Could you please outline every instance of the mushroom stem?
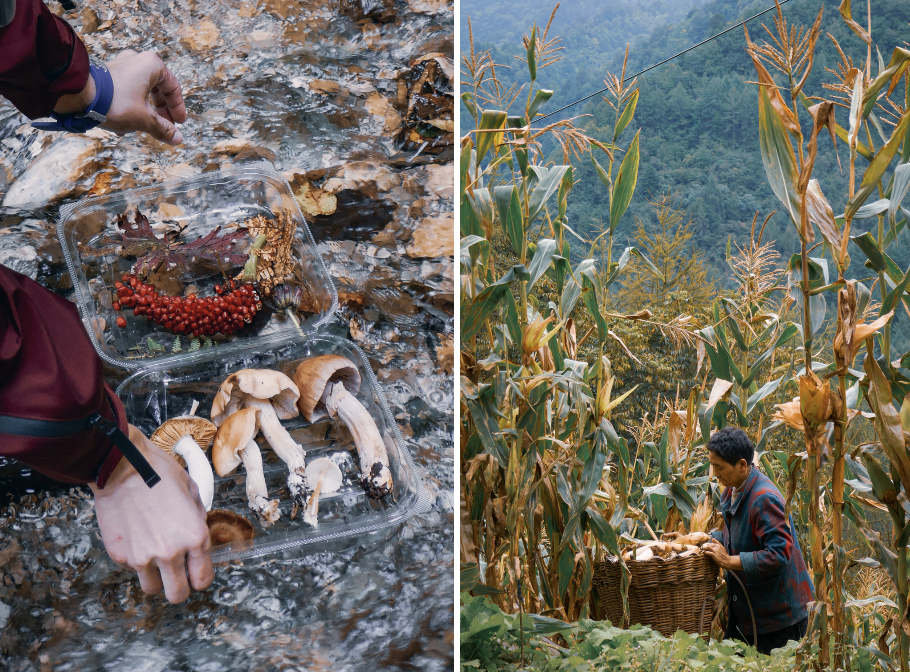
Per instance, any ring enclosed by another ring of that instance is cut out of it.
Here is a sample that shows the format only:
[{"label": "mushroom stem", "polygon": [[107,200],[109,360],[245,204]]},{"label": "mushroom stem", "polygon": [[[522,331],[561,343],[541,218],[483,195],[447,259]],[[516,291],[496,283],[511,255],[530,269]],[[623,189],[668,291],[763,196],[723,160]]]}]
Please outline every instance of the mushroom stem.
[{"label": "mushroom stem", "polygon": [[310,498],[305,508],[303,516],[303,521],[316,527],[318,520],[318,505],[321,488],[325,477],[320,477]]},{"label": "mushroom stem", "polygon": [[246,492],[249,503],[249,507],[260,519],[265,527],[278,520],[280,516],[277,500],[269,500],[260,448],[254,440],[250,440],[241,452],[240,456],[246,471]]},{"label": "mushroom stem", "polygon": [[260,429],[266,440],[275,452],[286,464],[289,470],[287,481],[289,493],[295,506],[304,507],[309,490],[305,470],[305,453],[301,446],[296,443],[281,423],[272,405],[269,401],[260,400],[250,395],[246,395],[244,405],[248,408],[256,408],[260,410]]},{"label": "mushroom stem", "polygon": [[174,452],[182,457],[186,463],[189,475],[197,485],[201,499],[206,511],[211,509],[214,491],[214,475],[210,464],[204,452],[191,436],[183,436],[174,447]]},{"label": "mushroom stem", "polygon": [[392,489],[392,479],[385,444],[373,419],[365,407],[339,382],[328,384],[322,398],[331,418],[340,418],[350,431],[358,451],[360,460],[361,484],[371,498],[380,498],[390,493]]}]

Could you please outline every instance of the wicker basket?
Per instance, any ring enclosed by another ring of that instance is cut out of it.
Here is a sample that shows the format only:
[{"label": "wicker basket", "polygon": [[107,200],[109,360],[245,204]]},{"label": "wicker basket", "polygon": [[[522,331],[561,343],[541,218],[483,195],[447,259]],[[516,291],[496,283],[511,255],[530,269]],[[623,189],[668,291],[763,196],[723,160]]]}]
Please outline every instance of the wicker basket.
[{"label": "wicker basket", "polygon": [[[700,635],[707,640],[714,611],[715,589],[719,568],[710,556],[699,554],[683,558],[677,557],[670,560],[656,559],[626,563],[631,573],[631,584],[629,590],[630,623],[647,625],[669,638],[678,630]],[[620,625],[622,620],[621,577],[621,566],[614,558],[595,564],[593,582],[604,614],[614,625]]]}]

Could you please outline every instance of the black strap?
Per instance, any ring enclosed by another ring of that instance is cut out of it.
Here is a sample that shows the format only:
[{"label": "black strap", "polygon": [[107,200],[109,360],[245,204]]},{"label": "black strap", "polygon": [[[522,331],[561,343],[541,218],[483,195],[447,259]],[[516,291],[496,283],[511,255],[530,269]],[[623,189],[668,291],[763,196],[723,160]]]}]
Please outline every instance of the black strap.
[{"label": "black strap", "polygon": [[0,433],[33,438],[62,438],[94,428],[98,429],[104,433],[136,470],[150,489],[160,481],[160,477],[137,448],[115,423],[103,418],[98,412],[86,418],[75,421],[55,421],[31,419],[12,416],[0,415]]}]

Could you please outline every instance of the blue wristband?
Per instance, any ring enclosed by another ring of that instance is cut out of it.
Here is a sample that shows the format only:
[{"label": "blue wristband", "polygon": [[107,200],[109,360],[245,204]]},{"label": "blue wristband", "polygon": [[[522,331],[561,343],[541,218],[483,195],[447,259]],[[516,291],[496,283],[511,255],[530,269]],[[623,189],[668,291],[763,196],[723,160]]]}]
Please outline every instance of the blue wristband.
[{"label": "blue wristband", "polygon": [[77,114],[71,113],[64,114],[54,112],[50,113],[55,122],[32,122],[32,126],[38,129],[48,131],[63,131],[77,133],[82,133],[104,123],[112,102],[114,90],[113,80],[107,68],[103,66],[90,65],[90,74],[94,80],[96,89],[96,94],[91,104],[86,111]]}]

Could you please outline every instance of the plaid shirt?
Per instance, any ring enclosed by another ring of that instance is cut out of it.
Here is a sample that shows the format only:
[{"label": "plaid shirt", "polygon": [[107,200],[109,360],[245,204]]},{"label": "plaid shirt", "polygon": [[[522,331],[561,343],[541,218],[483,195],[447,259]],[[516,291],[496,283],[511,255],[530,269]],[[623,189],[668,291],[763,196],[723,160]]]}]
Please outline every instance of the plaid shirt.
[{"label": "plaid shirt", "polygon": [[[739,555],[744,569],[735,572],[747,588],[759,635],[775,631],[797,623],[808,616],[806,604],[814,599],[814,588],[795,535],[792,515],[788,521],[784,513],[785,502],[777,487],[754,465],[743,487],[742,495],[736,503],[732,502],[733,488],[726,488],[721,500],[721,510],[725,523],[724,530],[712,533],[731,556]],[[732,579],[727,582],[728,604],[739,628],[745,636],[753,635],[750,611],[739,583]]]}]

